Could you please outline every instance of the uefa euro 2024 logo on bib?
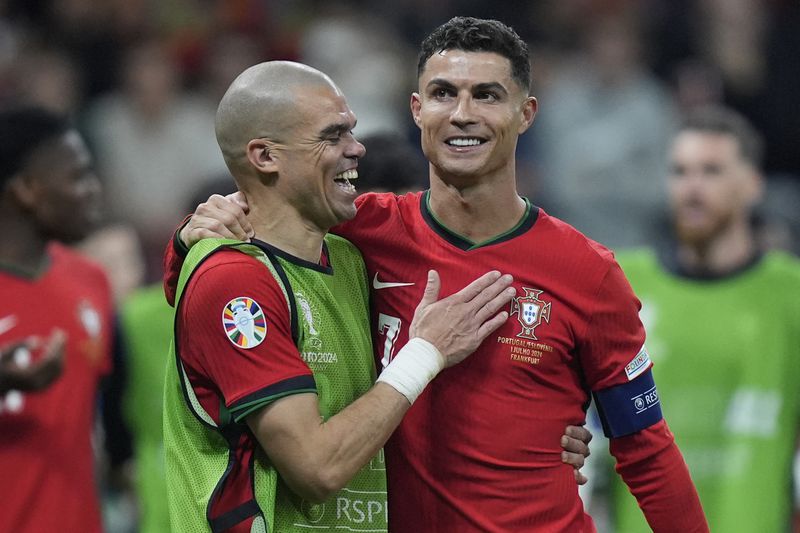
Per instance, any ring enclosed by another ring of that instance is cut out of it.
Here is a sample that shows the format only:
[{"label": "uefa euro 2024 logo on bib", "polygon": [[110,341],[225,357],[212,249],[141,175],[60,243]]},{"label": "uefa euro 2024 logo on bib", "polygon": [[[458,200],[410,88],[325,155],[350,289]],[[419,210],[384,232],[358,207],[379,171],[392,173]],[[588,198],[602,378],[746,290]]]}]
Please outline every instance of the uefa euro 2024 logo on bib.
[{"label": "uefa euro 2024 logo on bib", "polygon": [[266,336],[267,328],[266,319],[260,305],[250,297],[238,297],[229,301],[222,311],[222,322],[227,336],[232,343],[238,347],[248,349],[258,346]]}]

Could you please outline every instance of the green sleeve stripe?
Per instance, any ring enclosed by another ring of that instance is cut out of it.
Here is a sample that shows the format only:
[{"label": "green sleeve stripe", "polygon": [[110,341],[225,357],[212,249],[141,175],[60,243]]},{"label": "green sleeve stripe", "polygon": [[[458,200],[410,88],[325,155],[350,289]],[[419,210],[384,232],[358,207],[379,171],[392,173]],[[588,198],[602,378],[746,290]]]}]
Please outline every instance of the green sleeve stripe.
[{"label": "green sleeve stripe", "polygon": [[229,410],[237,422],[254,410],[283,397],[292,394],[311,392],[316,393],[316,384],[313,375],[305,374],[304,375],[294,376],[272,384],[245,396],[241,398],[229,406]]},{"label": "green sleeve stripe", "polygon": [[234,419],[237,423],[240,422],[250,414],[266,405],[284,397],[296,394],[305,393],[317,393],[316,388],[311,388],[307,389],[297,389],[262,398],[262,399],[253,401],[246,404],[242,404],[231,410]]}]

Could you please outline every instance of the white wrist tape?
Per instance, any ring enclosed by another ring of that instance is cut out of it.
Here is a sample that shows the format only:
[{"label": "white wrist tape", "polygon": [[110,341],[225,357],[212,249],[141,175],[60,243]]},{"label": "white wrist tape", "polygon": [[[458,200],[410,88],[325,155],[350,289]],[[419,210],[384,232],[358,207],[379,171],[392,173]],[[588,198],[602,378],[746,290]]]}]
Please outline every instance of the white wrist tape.
[{"label": "white wrist tape", "polygon": [[376,381],[386,383],[405,396],[412,404],[428,384],[445,366],[445,358],[433,344],[419,337],[415,337],[409,340],[405,346],[398,352],[391,362],[381,373]]}]

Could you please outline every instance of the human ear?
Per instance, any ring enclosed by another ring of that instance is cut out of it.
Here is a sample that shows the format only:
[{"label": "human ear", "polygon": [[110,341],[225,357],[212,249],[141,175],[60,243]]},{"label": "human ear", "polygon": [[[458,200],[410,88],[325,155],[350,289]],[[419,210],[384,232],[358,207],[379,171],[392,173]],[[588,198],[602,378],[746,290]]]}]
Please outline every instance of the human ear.
[{"label": "human ear", "polygon": [[522,114],[520,126],[518,130],[518,134],[524,133],[533,123],[538,107],[538,102],[535,97],[528,96],[522,104],[521,112]]},{"label": "human ear", "polygon": [[421,101],[419,93],[414,92],[416,93],[412,93],[410,101],[410,106],[413,120],[417,126],[421,128],[421,121],[420,117],[421,105]]},{"label": "human ear", "polygon": [[250,164],[262,173],[269,174],[277,172],[276,161],[271,151],[268,141],[262,138],[250,140],[246,148],[246,156]]}]

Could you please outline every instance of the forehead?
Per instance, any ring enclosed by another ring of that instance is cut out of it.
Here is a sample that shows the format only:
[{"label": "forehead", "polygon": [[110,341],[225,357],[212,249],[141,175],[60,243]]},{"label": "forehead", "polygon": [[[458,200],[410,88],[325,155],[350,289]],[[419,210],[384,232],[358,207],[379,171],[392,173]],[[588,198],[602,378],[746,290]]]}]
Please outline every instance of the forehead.
[{"label": "forehead", "polygon": [[493,52],[471,52],[460,50],[444,50],[433,54],[425,64],[425,68],[420,77],[420,86],[424,87],[433,79],[442,79],[454,84],[470,84],[496,82],[501,83],[509,89],[512,83],[510,59]]},{"label": "forehead", "polygon": [[672,158],[681,158],[690,157],[700,159],[711,159],[716,160],[740,158],[739,143],[733,135],[715,132],[692,130],[684,130],[677,135],[672,146]]},{"label": "forehead", "polygon": [[339,123],[348,124],[351,129],[355,125],[356,117],[350,108],[343,93],[336,88],[325,85],[299,88],[295,94],[298,117],[298,124],[318,131],[332,124]]}]

